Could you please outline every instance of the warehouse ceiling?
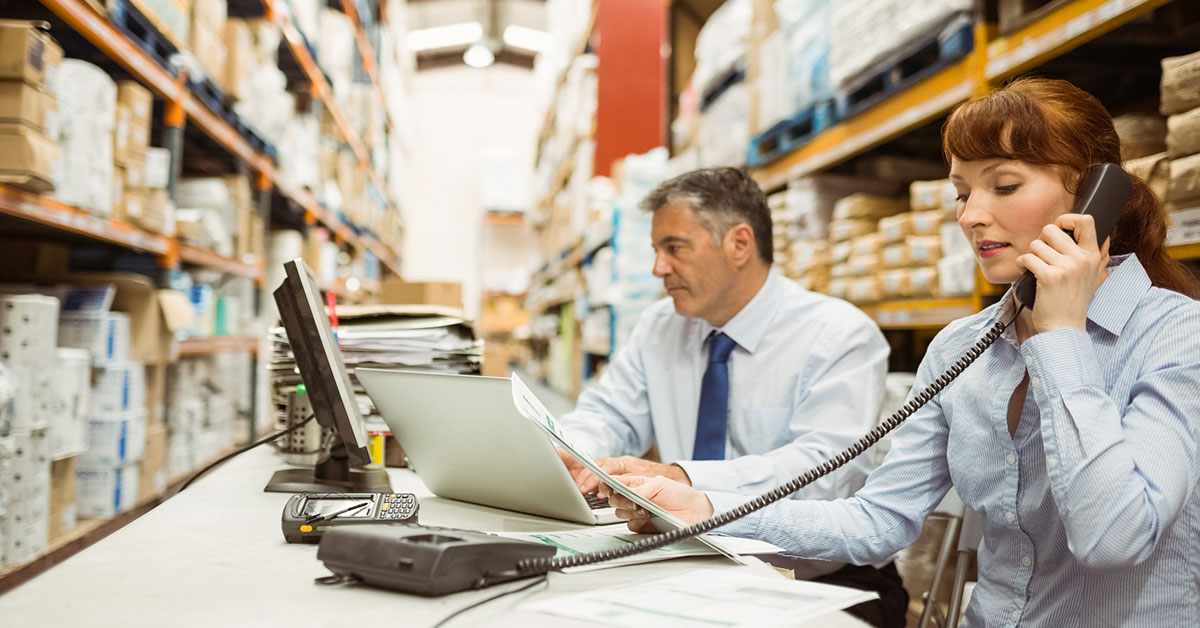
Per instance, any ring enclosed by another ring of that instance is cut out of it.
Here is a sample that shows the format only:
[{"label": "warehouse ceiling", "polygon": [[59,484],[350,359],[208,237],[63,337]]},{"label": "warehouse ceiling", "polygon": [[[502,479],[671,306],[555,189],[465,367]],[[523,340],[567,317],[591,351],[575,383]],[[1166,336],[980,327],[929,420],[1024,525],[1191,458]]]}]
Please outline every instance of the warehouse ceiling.
[{"label": "warehouse ceiling", "polygon": [[418,70],[460,65],[474,60],[467,52],[473,45],[479,47],[472,54],[479,53],[486,56],[482,49],[486,48],[494,58],[494,63],[503,63],[532,69],[538,41],[546,28],[546,9],[543,0],[407,0],[409,32],[428,35],[421,43],[429,48],[418,50],[413,45]]}]

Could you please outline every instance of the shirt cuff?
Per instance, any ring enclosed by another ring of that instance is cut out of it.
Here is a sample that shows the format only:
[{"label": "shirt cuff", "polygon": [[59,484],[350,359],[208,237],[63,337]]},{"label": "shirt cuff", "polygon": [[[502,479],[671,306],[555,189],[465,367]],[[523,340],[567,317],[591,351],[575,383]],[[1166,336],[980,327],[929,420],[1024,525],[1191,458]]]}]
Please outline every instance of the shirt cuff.
[{"label": "shirt cuff", "polygon": [[1064,391],[1089,386],[1103,387],[1103,381],[1098,371],[1096,355],[1089,336],[1085,331],[1073,328],[1067,328],[1036,334],[1021,344],[1020,353],[1024,359],[1030,376],[1030,384],[1037,397],[1045,391]]},{"label": "shirt cuff", "polygon": [[[757,511],[716,529],[717,532],[731,536],[754,538],[758,529],[761,511]],[[747,496],[738,494],[718,492],[705,492],[713,507],[714,516],[731,510],[749,501]]]},{"label": "shirt cuff", "polygon": [[712,460],[706,461],[684,460],[671,463],[680,467],[685,471],[692,486],[698,490],[709,491],[737,492],[738,486],[729,482],[731,471],[728,466],[730,461],[724,460]]}]

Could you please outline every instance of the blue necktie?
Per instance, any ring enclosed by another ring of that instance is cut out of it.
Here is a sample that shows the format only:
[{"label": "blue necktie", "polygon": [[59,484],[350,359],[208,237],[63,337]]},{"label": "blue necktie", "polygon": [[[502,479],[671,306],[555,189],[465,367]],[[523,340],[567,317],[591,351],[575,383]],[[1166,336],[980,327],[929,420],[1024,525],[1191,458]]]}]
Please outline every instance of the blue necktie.
[{"label": "blue necktie", "polygon": [[702,382],[697,426],[693,454],[693,460],[724,460],[729,389],[728,359],[736,343],[722,332],[710,337],[710,347],[708,363]]}]

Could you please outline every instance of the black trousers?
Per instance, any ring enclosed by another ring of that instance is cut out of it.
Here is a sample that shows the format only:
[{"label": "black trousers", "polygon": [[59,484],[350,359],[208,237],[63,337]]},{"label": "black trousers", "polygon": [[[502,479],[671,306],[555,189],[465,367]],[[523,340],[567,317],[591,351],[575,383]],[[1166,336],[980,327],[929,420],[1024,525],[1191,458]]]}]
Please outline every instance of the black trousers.
[{"label": "black trousers", "polygon": [[[813,579],[812,581],[876,592],[880,598],[847,608],[846,612],[859,619],[878,628],[905,628],[909,599],[908,593],[904,588],[899,574],[893,562],[878,569],[869,565],[864,566],[848,565],[833,573]],[[762,557],[767,562],[775,566],[787,569],[792,567],[788,563],[792,560],[785,556]]]}]

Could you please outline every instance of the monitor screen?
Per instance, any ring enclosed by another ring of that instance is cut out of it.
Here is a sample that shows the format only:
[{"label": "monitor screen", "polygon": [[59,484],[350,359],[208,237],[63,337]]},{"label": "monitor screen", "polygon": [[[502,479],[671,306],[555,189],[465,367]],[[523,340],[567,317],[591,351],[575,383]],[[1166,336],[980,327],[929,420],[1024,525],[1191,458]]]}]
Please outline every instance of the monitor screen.
[{"label": "monitor screen", "polygon": [[274,295],[288,340],[313,410],[319,423],[334,430],[345,449],[348,461],[353,465],[362,466],[371,463],[367,439],[362,419],[344,363],[313,276],[303,260],[295,259],[285,263],[286,277]]}]

